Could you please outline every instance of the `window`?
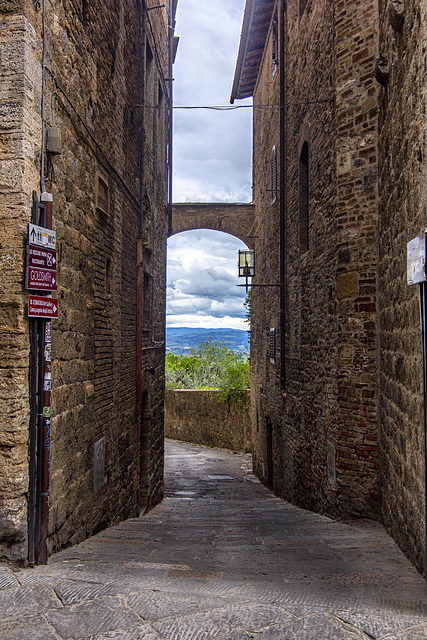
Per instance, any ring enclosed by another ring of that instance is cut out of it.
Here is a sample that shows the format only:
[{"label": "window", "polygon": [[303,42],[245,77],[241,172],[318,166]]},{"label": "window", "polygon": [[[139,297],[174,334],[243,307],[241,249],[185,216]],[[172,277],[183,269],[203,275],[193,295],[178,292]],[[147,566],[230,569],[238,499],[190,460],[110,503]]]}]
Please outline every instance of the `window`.
[{"label": "window", "polygon": [[146,46],[146,55],[145,94],[145,104],[149,107],[145,111],[145,134],[148,141],[151,145],[154,135],[154,130],[155,109],[152,107],[157,106],[157,96],[155,96],[154,63],[154,59],[152,50],[147,39]]},{"label": "window", "polygon": [[272,28],[272,52],[271,57],[272,55],[272,74],[274,78],[278,67],[278,45],[277,24],[277,20],[278,19],[274,18]]},{"label": "window", "polygon": [[277,155],[276,148],[277,147],[273,146],[271,157],[271,183],[270,187],[271,197],[271,204],[275,203],[277,199]]},{"label": "window", "polygon": [[107,215],[109,214],[110,202],[110,197],[109,188],[107,182],[102,178],[98,175],[96,183],[96,192],[95,196],[96,200],[96,208],[103,213]]},{"label": "window", "polygon": [[82,0],[82,22],[84,26],[88,26],[90,18],[89,17],[89,4],[90,4],[89,0]]},{"label": "window", "polygon": [[299,210],[300,232],[300,243],[302,251],[306,252],[309,248],[309,152],[308,143],[304,142],[301,151],[299,165]]}]

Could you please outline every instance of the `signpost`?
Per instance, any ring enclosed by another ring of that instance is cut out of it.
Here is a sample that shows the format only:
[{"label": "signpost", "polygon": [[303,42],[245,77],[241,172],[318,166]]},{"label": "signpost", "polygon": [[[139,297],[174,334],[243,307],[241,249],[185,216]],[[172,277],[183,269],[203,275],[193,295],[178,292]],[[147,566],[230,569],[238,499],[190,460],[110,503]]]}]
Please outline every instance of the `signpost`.
[{"label": "signpost", "polygon": [[30,451],[29,474],[29,514],[28,551],[29,565],[33,566],[34,562],[47,563],[48,554],[46,542],[48,534],[49,504],[49,470],[50,448],[51,402],[51,319],[58,317],[58,300],[47,295],[56,289],[56,235],[52,228],[52,194],[43,192],[39,203],[37,193],[33,191],[32,223],[28,224],[27,255],[25,278],[25,288],[36,293],[28,296],[28,317],[32,318],[30,394]]},{"label": "signpost", "polygon": [[[56,233],[50,229],[29,223],[28,228],[27,263],[26,268],[25,287],[29,290],[50,292],[56,290]],[[51,315],[51,308],[45,307],[50,315],[41,315],[42,304],[34,305],[34,295],[32,302],[29,302],[29,317],[57,317],[57,315]],[[36,305],[40,313],[35,314]],[[58,306],[56,300],[56,311]],[[32,311],[30,316],[30,306]]]},{"label": "signpost", "polygon": [[56,232],[50,229],[33,224],[29,223],[28,228],[28,243],[32,245],[54,250],[56,245]]},{"label": "signpost", "polygon": [[44,296],[31,295],[29,296],[28,313],[28,317],[41,318],[58,318],[58,299]]},{"label": "signpost", "polygon": [[35,267],[27,268],[26,277],[26,289],[33,290],[48,291],[52,291],[56,290],[56,271],[41,269]]},{"label": "signpost", "polygon": [[34,267],[42,269],[47,269],[56,270],[56,251],[44,248],[39,248],[31,245],[27,245],[27,267]]}]

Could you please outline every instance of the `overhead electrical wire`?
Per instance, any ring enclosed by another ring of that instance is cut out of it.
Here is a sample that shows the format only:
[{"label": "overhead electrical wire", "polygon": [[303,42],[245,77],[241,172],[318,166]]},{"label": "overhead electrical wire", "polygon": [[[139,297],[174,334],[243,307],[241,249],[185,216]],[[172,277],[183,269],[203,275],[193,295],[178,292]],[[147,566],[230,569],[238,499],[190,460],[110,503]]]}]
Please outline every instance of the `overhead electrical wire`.
[{"label": "overhead electrical wire", "polygon": [[[251,104],[245,105],[176,105],[172,106],[174,110],[204,110],[227,111],[231,111],[241,109],[279,109],[294,106],[317,104],[324,104],[333,102],[333,98],[326,98],[327,99],[289,102],[282,105],[255,105]],[[130,108],[142,107],[156,109],[167,108],[169,107],[162,107],[158,105],[134,105]]]}]

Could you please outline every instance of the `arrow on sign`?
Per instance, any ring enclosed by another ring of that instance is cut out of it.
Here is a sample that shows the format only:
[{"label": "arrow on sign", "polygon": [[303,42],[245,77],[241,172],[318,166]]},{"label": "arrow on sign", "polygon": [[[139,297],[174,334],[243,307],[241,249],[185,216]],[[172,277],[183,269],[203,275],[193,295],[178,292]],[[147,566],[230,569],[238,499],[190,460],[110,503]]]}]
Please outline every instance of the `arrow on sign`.
[{"label": "arrow on sign", "polygon": [[33,242],[35,242],[35,241],[37,237],[37,235],[34,228],[33,227],[30,235],[30,236]]}]

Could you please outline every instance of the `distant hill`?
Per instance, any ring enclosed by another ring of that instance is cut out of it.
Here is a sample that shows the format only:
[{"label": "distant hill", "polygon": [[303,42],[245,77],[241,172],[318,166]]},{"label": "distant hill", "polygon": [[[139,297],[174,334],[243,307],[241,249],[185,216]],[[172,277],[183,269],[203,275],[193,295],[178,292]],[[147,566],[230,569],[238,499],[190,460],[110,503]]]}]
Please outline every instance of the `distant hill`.
[{"label": "distant hill", "polygon": [[171,327],[166,329],[166,347],[176,354],[181,355],[193,348],[199,350],[201,342],[206,342],[210,337],[215,342],[220,343],[222,340],[228,348],[249,354],[248,332],[244,330],[231,329],[211,329],[180,327]]}]

